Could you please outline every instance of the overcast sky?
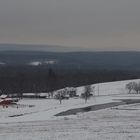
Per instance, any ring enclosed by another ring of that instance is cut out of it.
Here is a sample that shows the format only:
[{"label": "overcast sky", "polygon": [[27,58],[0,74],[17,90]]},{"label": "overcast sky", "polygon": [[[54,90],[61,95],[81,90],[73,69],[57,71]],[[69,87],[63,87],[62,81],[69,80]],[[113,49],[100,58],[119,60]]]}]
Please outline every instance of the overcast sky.
[{"label": "overcast sky", "polygon": [[0,0],[0,43],[6,43],[29,44],[43,44],[60,45],[70,47],[74,50],[74,47],[79,47],[79,50],[83,48],[89,50],[103,51],[124,50],[140,50],[140,0]]}]

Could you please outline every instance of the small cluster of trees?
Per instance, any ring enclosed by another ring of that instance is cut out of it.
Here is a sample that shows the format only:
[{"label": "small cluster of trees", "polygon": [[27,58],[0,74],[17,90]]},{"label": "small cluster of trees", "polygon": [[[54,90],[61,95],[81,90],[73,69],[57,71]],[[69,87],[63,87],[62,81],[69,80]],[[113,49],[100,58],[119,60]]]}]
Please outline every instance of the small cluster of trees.
[{"label": "small cluster of trees", "polygon": [[[56,92],[58,93],[55,95],[55,98],[59,100],[60,104],[61,104],[63,99],[69,99],[71,97],[77,97],[78,95],[77,96],[76,91],[73,87],[73,89],[69,89],[65,88],[66,89],[62,89]],[[94,88],[96,88],[91,86],[91,85],[86,85],[84,88],[83,93],[81,95],[81,99],[82,97],[85,101],[86,104],[87,102],[87,100],[90,99],[91,96],[93,96]]]},{"label": "small cluster of trees", "polygon": [[126,89],[127,89],[129,94],[133,92],[131,91],[133,91],[138,94],[140,93],[140,82],[136,83],[138,82],[129,82],[131,83],[126,84]]},{"label": "small cluster of trees", "polygon": [[87,102],[87,100],[92,96],[94,95],[92,93],[95,87],[90,86],[92,85],[88,85],[84,87],[84,93],[81,94],[81,96],[85,101],[86,104]]},{"label": "small cluster of trees", "polygon": [[72,87],[70,88],[71,87],[67,88],[66,88],[58,90],[56,94],[55,93],[55,98],[59,100],[60,104],[61,104],[63,99],[69,99],[71,97],[76,97],[77,96],[76,91],[76,89]]}]

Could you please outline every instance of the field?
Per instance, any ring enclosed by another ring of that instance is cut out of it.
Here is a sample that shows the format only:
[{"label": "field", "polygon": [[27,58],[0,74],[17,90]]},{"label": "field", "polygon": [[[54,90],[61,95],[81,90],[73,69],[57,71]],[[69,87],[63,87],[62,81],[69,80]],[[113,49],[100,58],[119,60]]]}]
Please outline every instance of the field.
[{"label": "field", "polygon": [[[90,140],[123,140],[135,139],[138,140],[140,136],[139,132],[140,130],[140,103],[135,104],[123,105],[113,107],[95,111],[80,113],[74,115],[66,116],[62,116],[56,117],[55,114],[71,109],[88,106],[114,102],[119,102],[119,99],[140,99],[140,94],[127,94],[128,91],[125,89],[125,85],[130,81],[117,81],[119,82],[104,83],[93,85],[95,88],[95,96],[93,97],[85,104],[84,100],[80,98],[74,98],[67,100],[62,101],[62,104],[59,104],[59,101],[52,99],[26,99],[20,100],[18,109],[16,105],[14,106],[10,106],[7,108],[0,107],[0,140],[45,140]],[[81,86],[77,90],[78,94],[82,93],[83,89]],[[138,79],[133,81],[139,81]]]}]

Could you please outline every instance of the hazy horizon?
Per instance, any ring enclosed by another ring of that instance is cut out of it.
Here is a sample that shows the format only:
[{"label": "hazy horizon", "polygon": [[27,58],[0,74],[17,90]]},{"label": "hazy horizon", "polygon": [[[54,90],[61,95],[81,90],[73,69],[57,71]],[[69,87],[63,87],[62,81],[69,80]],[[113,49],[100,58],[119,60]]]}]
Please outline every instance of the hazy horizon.
[{"label": "hazy horizon", "polygon": [[88,49],[83,47],[82,49],[79,47],[77,47],[63,46],[57,45],[37,44],[13,44],[5,43],[3,44],[4,43],[0,44],[0,51],[33,51],[48,52],[140,52],[140,50],[110,50],[112,49],[101,50],[92,48],[88,48]]},{"label": "hazy horizon", "polygon": [[[63,46],[63,49],[67,51],[83,50],[88,51],[140,51],[140,20],[139,16],[140,10],[140,1],[138,0],[99,0],[48,0],[7,0],[5,1],[0,1],[0,40],[0,44],[30,44],[59,46]],[[47,50],[43,47],[41,47],[36,50]],[[18,49],[25,50],[19,47]],[[52,52],[54,49],[52,46]]]}]

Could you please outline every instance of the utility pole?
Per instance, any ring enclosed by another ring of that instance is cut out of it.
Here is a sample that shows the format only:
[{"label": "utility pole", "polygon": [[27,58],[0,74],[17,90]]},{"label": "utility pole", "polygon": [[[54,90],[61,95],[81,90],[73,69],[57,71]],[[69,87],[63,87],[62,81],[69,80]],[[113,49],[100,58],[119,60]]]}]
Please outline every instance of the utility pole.
[{"label": "utility pole", "polygon": [[99,83],[98,85],[98,97],[99,95]]}]

